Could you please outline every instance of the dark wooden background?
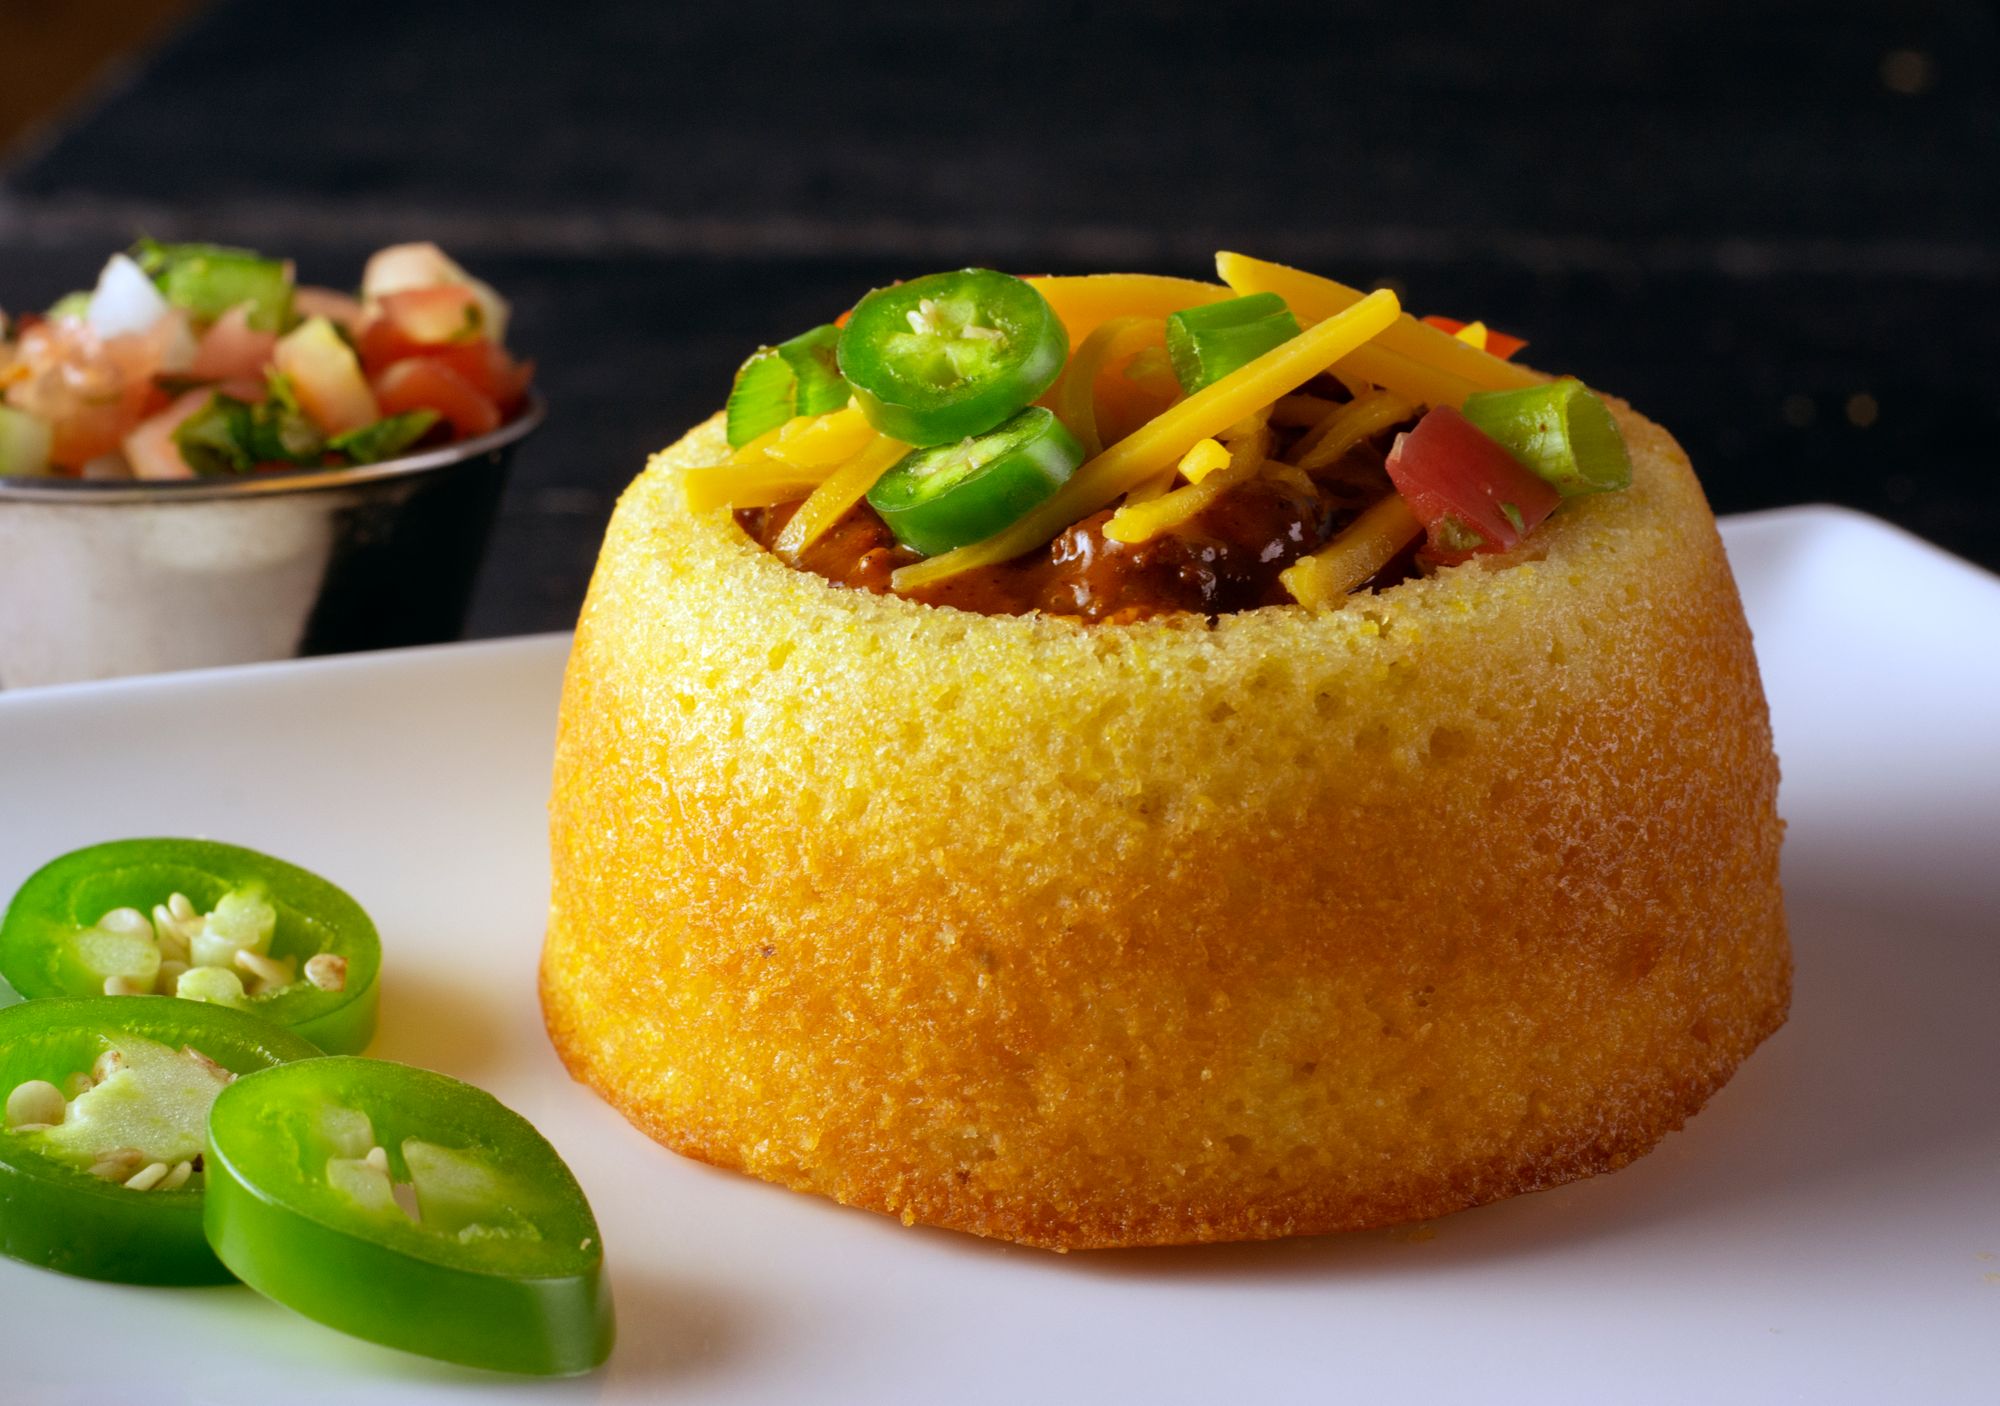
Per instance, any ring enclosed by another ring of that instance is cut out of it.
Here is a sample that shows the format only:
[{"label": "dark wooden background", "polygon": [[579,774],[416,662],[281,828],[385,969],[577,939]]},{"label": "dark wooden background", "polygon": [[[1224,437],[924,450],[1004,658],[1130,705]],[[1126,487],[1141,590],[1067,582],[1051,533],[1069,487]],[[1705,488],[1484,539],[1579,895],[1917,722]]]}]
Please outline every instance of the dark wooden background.
[{"label": "dark wooden background", "polygon": [[116,85],[19,155],[0,181],[0,299],[35,307],[88,280],[106,253],[141,232],[242,242],[297,256],[306,279],[350,284],[373,246],[434,236],[516,301],[516,343],[539,360],[555,413],[521,459],[474,611],[474,634],[562,628],[573,619],[611,502],[647,454],[717,404],[747,349],[823,320],[884,279],[974,261],[1024,271],[1129,268],[1200,274],[1221,245],[1295,261],[1359,282],[1393,281],[1414,309],[1482,317],[1533,339],[1530,359],[1624,394],[1683,437],[1719,511],[1833,500],[1884,516],[1991,566],[2000,554],[2000,26],[1978,3],[1683,3],[1671,6],[1251,4],[718,5],[360,0],[330,6],[227,0],[203,9]]}]

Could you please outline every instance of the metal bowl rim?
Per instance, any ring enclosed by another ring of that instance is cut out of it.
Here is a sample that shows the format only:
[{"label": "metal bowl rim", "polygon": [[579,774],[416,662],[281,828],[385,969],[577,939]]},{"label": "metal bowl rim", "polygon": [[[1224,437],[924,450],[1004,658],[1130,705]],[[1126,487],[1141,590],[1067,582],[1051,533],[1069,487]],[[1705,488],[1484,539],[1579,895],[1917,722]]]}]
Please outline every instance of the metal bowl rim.
[{"label": "metal bowl rim", "polygon": [[156,503],[201,501],[239,497],[257,497],[346,488],[412,476],[465,463],[513,445],[540,425],[546,416],[547,402],[538,391],[530,391],[521,414],[488,434],[371,465],[264,474],[229,479],[209,478],[141,481],[0,477],[0,501],[61,502],[79,505],[100,505],[140,501]]}]

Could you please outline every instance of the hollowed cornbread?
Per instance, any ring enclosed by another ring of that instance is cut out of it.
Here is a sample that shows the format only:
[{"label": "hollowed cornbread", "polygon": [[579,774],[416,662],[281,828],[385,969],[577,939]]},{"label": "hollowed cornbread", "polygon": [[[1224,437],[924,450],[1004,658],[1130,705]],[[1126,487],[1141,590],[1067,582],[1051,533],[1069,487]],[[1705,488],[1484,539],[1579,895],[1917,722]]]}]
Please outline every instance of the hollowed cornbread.
[{"label": "hollowed cornbread", "polygon": [[1710,512],[1683,453],[1662,429],[1619,406],[1635,467],[1629,491],[1576,500],[1513,555],[1478,560],[1316,613],[1290,606],[1114,625],[964,612],[832,586],[755,546],[725,510],[688,513],[672,474],[728,456],[718,416],[660,454],[620,501],[581,619],[565,684],[553,798],[553,900],[541,982],[549,1032],[570,1069],[663,1144],[701,1160],[914,1221],[1058,1249],[1258,1238],[1359,1228],[1427,1217],[1621,1166],[1682,1124],[1786,1016],[1790,968],[1778,875],[1777,769],[1749,635]]}]

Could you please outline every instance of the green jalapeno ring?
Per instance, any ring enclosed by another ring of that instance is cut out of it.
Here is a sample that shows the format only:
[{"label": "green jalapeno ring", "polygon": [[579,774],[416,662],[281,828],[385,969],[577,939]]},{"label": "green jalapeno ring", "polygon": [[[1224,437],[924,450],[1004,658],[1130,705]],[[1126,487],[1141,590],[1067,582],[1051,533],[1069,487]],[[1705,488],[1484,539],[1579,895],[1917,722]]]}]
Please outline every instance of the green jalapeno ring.
[{"label": "green jalapeno ring", "polygon": [[220,1259],[250,1287],[310,1318],[369,1341],[469,1366],[539,1375],[567,1375],[592,1370],[610,1353],[615,1328],[598,1227],[581,1189],[554,1149],[528,1122],[485,1092],[438,1074],[384,1061],[335,1056],[296,1066],[291,1078],[277,1068],[236,1081],[215,1100],[210,1116],[206,1232]]},{"label": "green jalapeno ring", "polygon": [[839,338],[838,364],[867,420],[882,434],[921,447],[946,443],[988,431],[1043,394],[1059,375],[1068,355],[1068,333],[1046,298],[1023,280],[990,270],[970,269],[932,275],[873,291],[857,304]]},{"label": "green jalapeno ring", "polygon": [[[291,1030],[327,1051],[352,1052],[364,1048],[374,1032],[379,999],[380,941],[371,919],[347,893],[317,875],[257,851],[212,841],[181,839],[130,839],[96,845],[61,856],[31,875],[14,897],[0,923],[0,976],[21,998],[100,995],[106,980],[83,959],[79,938],[112,911],[128,907],[146,915],[176,892],[185,895],[197,911],[207,914],[232,893],[255,889],[265,894],[276,915],[268,955],[294,964],[299,979],[269,994],[246,996],[240,1008]],[[322,953],[340,963],[337,989],[322,989],[302,976],[308,962]]]},{"label": "green jalapeno ring", "polygon": [[[134,1190],[93,1171],[83,1159],[107,1148],[66,1156],[40,1131],[0,1130],[0,1251],[19,1260],[82,1277],[138,1284],[181,1285],[224,1283],[233,1279],[208,1245],[203,1228],[201,1186],[191,1181],[173,1189]],[[190,1047],[228,1072],[241,1075],[281,1063],[317,1057],[321,1052],[302,1038],[258,1018],[216,1006],[164,998],[95,997],[51,998],[0,1009],[0,1099],[33,1080],[60,1086],[133,1037],[175,1050]]]},{"label": "green jalapeno ring", "polygon": [[867,500],[901,544],[930,556],[992,536],[1053,495],[1084,461],[1084,448],[1050,410],[1031,406],[987,433],[952,443],[914,450],[885,473],[867,495]]}]

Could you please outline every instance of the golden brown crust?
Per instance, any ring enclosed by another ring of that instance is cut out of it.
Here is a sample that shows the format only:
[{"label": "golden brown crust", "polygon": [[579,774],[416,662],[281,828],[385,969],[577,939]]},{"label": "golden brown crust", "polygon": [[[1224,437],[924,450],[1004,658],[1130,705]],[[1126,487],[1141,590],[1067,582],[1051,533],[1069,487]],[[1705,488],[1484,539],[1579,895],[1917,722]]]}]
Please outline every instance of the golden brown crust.
[{"label": "golden brown crust", "polygon": [[1659,428],[1621,408],[1638,470],[1631,491],[1572,504],[1516,559],[1458,567],[1315,616],[1293,607],[1120,626],[978,616],[830,587],[755,548],[724,513],[687,515],[670,471],[724,453],[716,420],[657,458],[619,505],[584,612],[566,682],[552,807],[554,896],[542,981],[549,1031],[570,1068],[658,1140],[691,1156],[892,1215],[1056,1249],[1321,1233],[1421,1218],[1624,1165],[1690,1116],[1786,1014],[1790,967],[1778,881],[1777,772],[1749,636],[1709,512],[1680,448]]}]

